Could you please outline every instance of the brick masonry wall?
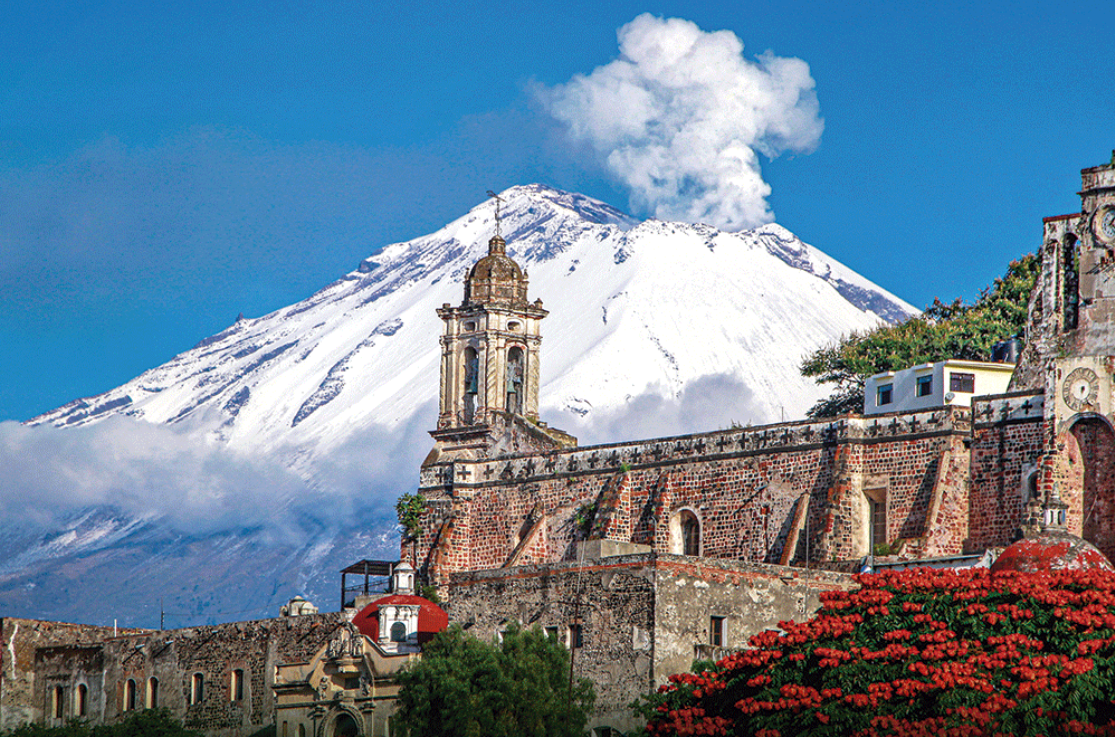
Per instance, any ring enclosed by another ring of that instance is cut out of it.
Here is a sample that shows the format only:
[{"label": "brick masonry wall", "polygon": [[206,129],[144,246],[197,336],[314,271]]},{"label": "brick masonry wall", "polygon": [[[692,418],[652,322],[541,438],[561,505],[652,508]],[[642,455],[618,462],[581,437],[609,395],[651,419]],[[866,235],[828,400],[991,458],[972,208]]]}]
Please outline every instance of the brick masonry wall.
[{"label": "brick masonry wall", "polygon": [[[973,429],[970,454],[971,461],[968,526],[969,532],[964,547],[966,551],[975,552],[991,547],[1004,547],[1013,540],[1021,522],[1025,503],[1025,472],[1040,465],[1043,449],[1044,424],[1041,417],[1033,415],[1036,409],[1021,414],[1017,409],[1004,415],[1001,402],[998,407],[989,402],[977,402],[975,406],[976,421]],[[1040,405],[1041,395],[1021,395],[1011,400],[1016,407],[1029,401],[1032,407]]]},{"label": "brick masonry wall", "polygon": [[[681,552],[678,530],[671,531],[671,521],[682,508],[692,510],[700,520],[702,556],[777,563],[790,534],[796,507],[808,496],[808,519],[789,560],[848,558],[866,554],[863,488],[875,478],[885,479],[889,539],[925,536],[925,519],[939,485],[966,482],[955,473],[941,473],[941,459],[952,452],[951,468],[966,465],[963,446],[953,441],[970,433],[967,409],[942,410],[814,423],[793,423],[640,442],[431,465],[423,468],[420,490],[429,504],[416,562],[439,582],[451,571],[498,568],[508,564],[514,551],[518,563],[547,563],[571,559],[575,543],[587,535],[647,545],[659,553]],[[519,546],[540,514],[543,528],[523,547]],[[953,493],[949,510],[963,511]]]}]

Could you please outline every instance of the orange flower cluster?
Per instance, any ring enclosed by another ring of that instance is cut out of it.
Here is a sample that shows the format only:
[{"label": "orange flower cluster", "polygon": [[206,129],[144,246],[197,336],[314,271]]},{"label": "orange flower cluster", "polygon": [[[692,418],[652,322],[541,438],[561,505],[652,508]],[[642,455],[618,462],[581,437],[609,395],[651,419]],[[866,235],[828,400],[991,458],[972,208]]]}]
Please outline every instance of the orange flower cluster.
[{"label": "orange flower cluster", "polygon": [[914,569],[859,576],[856,591],[823,593],[821,611],[807,622],[780,622],[780,629],[753,637],[750,649],[732,654],[706,672],[675,675],[641,707],[650,737],[674,735],[832,735],[842,737],[868,737],[930,735],[1115,735],[1115,574],[1094,570],[1034,574]]}]

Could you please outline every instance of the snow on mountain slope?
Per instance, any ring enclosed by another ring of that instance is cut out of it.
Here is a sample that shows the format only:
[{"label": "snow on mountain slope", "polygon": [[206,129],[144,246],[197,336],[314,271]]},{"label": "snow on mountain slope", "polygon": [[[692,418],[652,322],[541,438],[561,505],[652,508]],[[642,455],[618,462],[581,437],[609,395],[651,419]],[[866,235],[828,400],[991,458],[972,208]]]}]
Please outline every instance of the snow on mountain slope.
[{"label": "snow on mountain slope", "polygon": [[[910,315],[914,309],[774,224],[739,233],[725,233],[709,226],[657,221],[638,222],[599,201],[537,185],[513,187],[504,193],[502,229],[511,254],[530,275],[530,298],[541,297],[551,314],[543,324],[541,412],[566,412],[588,424],[595,415],[619,412],[631,398],[648,392],[672,400],[695,380],[711,375],[728,375],[751,390],[751,416],[733,418],[757,423],[800,416],[823,392],[797,372],[805,353],[846,333]],[[434,308],[461,300],[463,273],[482,255],[495,228],[493,204],[487,201],[433,234],[389,246],[307,300],[256,319],[244,319],[168,362],[101,396],[73,402],[31,421],[74,427],[119,414],[206,431],[211,439],[251,453],[281,452],[293,459],[327,451],[360,427],[396,427],[436,394],[441,325]]]},{"label": "snow on mountain slope", "polygon": [[[175,626],[271,615],[295,593],[332,609],[339,568],[359,559],[397,556],[392,506],[399,492],[413,488],[436,421],[441,304],[460,304],[466,270],[485,253],[495,227],[493,203],[485,202],[435,233],[387,247],[308,299],[259,318],[242,320],[115,390],[67,404],[20,427],[0,424],[0,460],[9,480],[0,527],[0,613],[8,616],[156,626],[162,598]],[[543,321],[541,417],[591,443],[798,418],[824,392],[797,372],[803,355],[841,335],[912,314],[912,308],[776,225],[732,234],[707,226],[650,220],[641,223],[598,201],[532,184],[504,191],[501,226],[511,255],[529,273],[529,299],[541,298],[551,314]]]}]

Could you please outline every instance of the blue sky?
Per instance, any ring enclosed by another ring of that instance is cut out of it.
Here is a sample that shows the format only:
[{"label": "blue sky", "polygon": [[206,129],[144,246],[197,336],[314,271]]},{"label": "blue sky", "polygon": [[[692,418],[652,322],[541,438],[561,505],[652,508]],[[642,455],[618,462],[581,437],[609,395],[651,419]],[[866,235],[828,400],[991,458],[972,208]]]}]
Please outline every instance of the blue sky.
[{"label": "blue sky", "polygon": [[1111,3],[734,2],[719,3],[424,3],[421,9],[382,3],[22,3],[6,9],[0,42],[0,419],[22,419],[120,384],[228,326],[239,313],[255,317],[306,297],[388,243],[428,233],[482,200],[486,190],[537,181],[595,196],[641,217],[652,214],[606,163],[601,143],[571,142],[545,95],[618,57],[617,31],[641,14],[689,20],[705,31],[730,31],[743,43],[743,58],[754,64],[763,52],[804,61],[813,80],[823,129],[816,142],[758,158],[777,222],[915,305],[960,296],[971,299],[1014,258],[1038,246],[1042,216],[1076,211],[1080,169],[1107,162],[1115,145],[1115,64],[1109,43],[1115,8]]}]

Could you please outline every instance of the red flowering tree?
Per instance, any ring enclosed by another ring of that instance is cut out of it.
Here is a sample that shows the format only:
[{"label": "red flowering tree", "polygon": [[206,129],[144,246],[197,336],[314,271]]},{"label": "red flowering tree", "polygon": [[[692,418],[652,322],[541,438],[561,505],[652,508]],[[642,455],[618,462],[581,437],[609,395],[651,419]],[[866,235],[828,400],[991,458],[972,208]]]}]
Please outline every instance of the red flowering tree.
[{"label": "red flowering tree", "polygon": [[859,590],[824,594],[821,612],[804,623],[781,622],[782,632],[768,632],[752,638],[752,649],[730,655],[705,672],[675,675],[641,705],[649,735],[729,735],[765,737],[800,735],[878,736],[887,735],[1029,735],[1096,734],[1115,735],[1115,574],[1098,570],[992,574],[985,569],[959,571],[918,569],[858,576]]}]

